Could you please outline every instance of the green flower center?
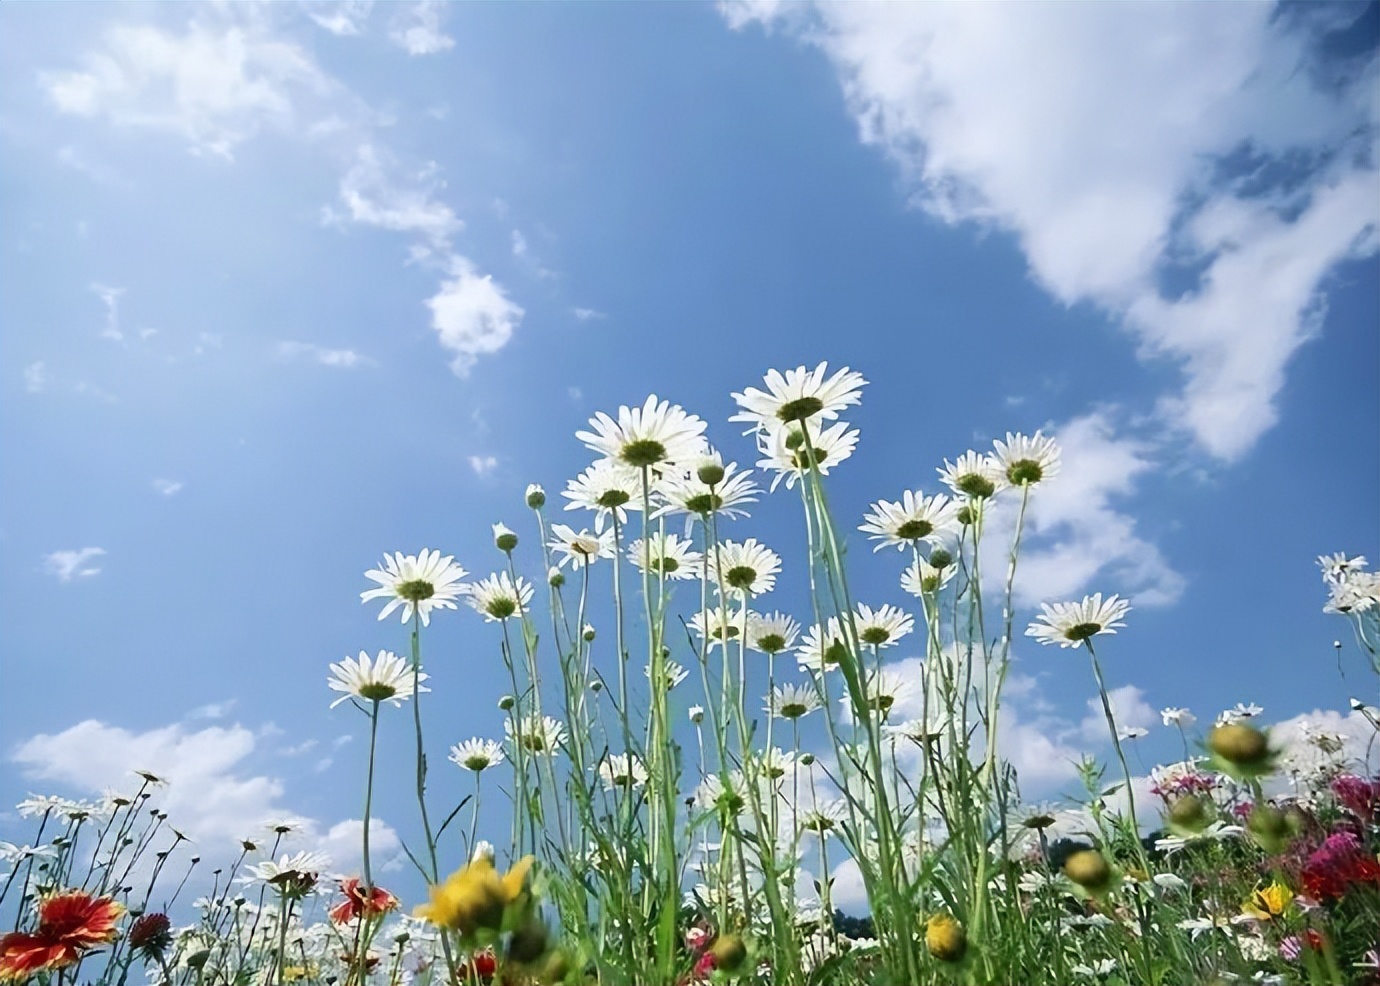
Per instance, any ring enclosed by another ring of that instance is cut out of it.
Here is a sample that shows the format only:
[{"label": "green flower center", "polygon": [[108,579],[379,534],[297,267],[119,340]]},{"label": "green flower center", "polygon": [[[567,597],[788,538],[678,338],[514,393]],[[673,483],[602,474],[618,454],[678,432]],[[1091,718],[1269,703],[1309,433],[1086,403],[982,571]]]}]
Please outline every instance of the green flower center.
[{"label": "green flower center", "polygon": [[474,754],[464,759],[464,766],[468,769],[475,772],[480,772],[490,766],[491,762],[489,758],[481,754]]},{"label": "green flower center", "polygon": [[489,601],[485,608],[487,614],[496,619],[502,620],[511,617],[516,610],[516,601],[510,597],[500,597]]},{"label": "green flower center", "polygon": [[631,498],[629,494],[625,491],[620,489],[614,489],[605,492],[597,498],[596,503],[600,506],[606,508],[616,508],[628,503]]},{"label": "green flower center", "polygon": [[418,579],[401,582],[396,588],[397,595],[404,600],[415,603],[431,598],[435,592],[435,587],[430,581]]},{"label": "green flower center", "polygon": [[785,403],[777,411],[777,416],[782,422],[802,421],[822,410],[824,406],[823,402],[818,398],[813,396],[806,396]]},{"label": "green flower center", "polygon": [[666,455],[665,446],[660,442],[653,439],[639,439],[627,443],[621,448],[620,456],[624,461],[633,466],[642,467],[653,465],[663,460]]},{"label": "green flower center", "polygon": [[359,696],[367,700],[378,702],[393,698],[397,693],[396,687],[391,684],[380,682],[370,682],[361,686],[358,691]]},{"label": "green flower center", "polygon": [[747,590],[751,588],[757,577],[757,573],[755,569],[749,566],[735,566],[730,568],[725,577],[728,585],[736,589]]},{"label": "green flower center", "polygon": [[1070,640],[1077,641],[1085,640],[1098,633],[1103,628],[1102,624],[1094,622],[1087,622],[1074,625],[1065,631],[1065,637]]},{"label": "green flower center", "polygon": [[886,628],[872,626],[864,629],[860,635],[862,642],[872,645],[879,645],[884,643],[891,637],[889,632]]},{"label": "green flower center", "polygon": [[740,631],[738,627],[730,623],[726,627],[718,624],[711,629],[711,636],[716,639],[733,638],[737,637]]},{"label": "green flower center", "polygon": [[1008,466],[1007,476],[1011,483],[1016,486],[1038,483],[1043,475],[1043,469],[1038,461],[1027,459],[1015,461]]},{"label": "green flower center", "polygon": [[686,509],[691,512],[699,514],[708,514],[716,512],[724,505],[721,497],[713,493],[704,493],[689,497],[685,502]]},{"label": "green flower center", "polygon": [[969,496],[983,498],[992,496],[995,491],[995,485],[991,480],[979,473],[968,473],[958,478],[955,484],[960,491]]},{"label": "green flower center", "polygon": [[848,656],[848,651],[846,645],[840,641],[833,641],[823,653],[823,663],[827,666],[839,664]]},{"label": "green flower center", "polygon": [[761,636],[757,642],[758,647],[764,652],[770,654],[776,654],[785,648],[786,641],[781,635],[773,633],[769,633]]},{"label": "green flower center", "polygon": [[716,801],[716,805],[720,810],[729,814],[738,814],[742,809],[744,805],[744,801],[742,797],[732,790],[724,790]]},{"label": "green flower center", "polygon": [[1042,830],[1051,826],[1055,823],[1055,819],[1050,815],[1042,813],[1033,815],[1025,819],[1021,824],[1026,828],[1036,830]]},{"label": "green flower center", "polygon": [[961,525],[968,526],[974,523],[976,518],[976,513],[970,506],[963,506],[957,513],[956,518]]},{"label": "green flower center", "polygon": [[678,561],[672,557],[665,557],[661,558],[652,558],[651,565],[652,568],[665,574],[669,574],[678,570],[680,566]]},{"label": "green flower center", "polygon": [[[791,461],[796,468],[803,470],[810,467],[810,450],[803,449],[796,452]],[[812,450],[814,462],[819,465],[824,462],[828,456],[827,450],[817,447]]]},{"label": "green flower center", "polygon": [[807,711],[805,704],[798,702],[787,702],[781,706],[780,713],[785,719],[795,719],[803,716]]},{"label": "green flower center", "polygon": [[904,540],[915,540],[923,538],[933,532],[934,528],[933,524],[926,520],[918,519],[913,519],[904,522],[896,528],[895,537]]},{"label": "green flower center", "polygon": [[936,576],[929,576],[921,579],[921,586],[922,592],[929,593],[933,593],[937,591],[940,585],[940,579]]},{"label": "green flower center", "polygon": [[953,556],[949,551],[941,548],[937,548],[931,552],[929,561],[933,568],[942,569],[953,563]]}]

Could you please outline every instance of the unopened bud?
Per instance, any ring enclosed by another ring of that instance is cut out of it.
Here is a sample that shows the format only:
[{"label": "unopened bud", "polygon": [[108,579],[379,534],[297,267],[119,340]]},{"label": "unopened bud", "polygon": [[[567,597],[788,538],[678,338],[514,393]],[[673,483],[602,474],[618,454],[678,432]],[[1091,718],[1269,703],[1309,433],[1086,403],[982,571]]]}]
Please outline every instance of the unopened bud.
[{"label": "unopened bud", "polygon": [[515,704],[515,698],[511,695],[503,695],[498,702],[498,707],[500,710],[507,711],[512,709]]},{"label": "unopened bud", "polygon": [[537,484],[530,484],[526,489],[526,502],[529,508],[538,509],[544,505],[546,501],[546,496],[543,488]]},{"label": "unopened bud", "polygon": [[936,548],[931,551],[929,561],[930,565],[939,571],[952,564],[954,560],[952,553],[945,549],[941,548]]},{"label": "unopened bud", "polygon": [[592,642],[596,636],[596,629],[590,624],[585,624],[583,628],[582,635],[585,642]]},{"label": "unopened bud", "polygon": [[500,522],[493,525],[493,531],[495,544],[498,549],[506,553],[513,551],[518,545],[518,535]]},{"label": "unopened bud", "polygon": [[698,468],[697,473],[698,479],[707,485],[712,486],[722,481],[725,475],[725,468],[716,461],[707,461]]},{"label": "unopened bud", "polygon": [[1094,894],[1102,893],[1110,887],[1113,881],[1113,870],[1102,853],[1094,849],[1084,849],[1073,852],[1064,862],[1063,871],[1072,882]]}]

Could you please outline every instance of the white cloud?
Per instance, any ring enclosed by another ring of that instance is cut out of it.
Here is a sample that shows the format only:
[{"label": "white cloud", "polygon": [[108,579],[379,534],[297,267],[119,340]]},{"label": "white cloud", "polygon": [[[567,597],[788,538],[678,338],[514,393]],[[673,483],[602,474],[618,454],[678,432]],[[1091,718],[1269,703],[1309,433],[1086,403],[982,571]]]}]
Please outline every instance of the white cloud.
[{"label": "white cloud", "polygon": [[222,333],[202,332],[198,333],[198,343],[194,348],[194,355],[201,356],[212,350],[222,350],[224,343],[224,337]]},{"label": "white cloud", "polygon": [[[1125,685],[1111,690],[1108,694],[1108,702],[1112,710],[1114,720],[1119,730],[1129,728],[1150,728],[1160,723],[1159,713],[1145,700],[1143,690],[1136,685]],[[1100,696],[1087,700],[1087,714],[1078,726],[1079,735],[1088,744],[1105,744],[1111,741]]]},{"label": "white cloud", "polygon": [[373,5],[371,0],[342,0],[342,2],[323,6],[320,10],[308,9],[308,15],[318,26],[337,36],[356,36],[361,34],[370,14]]},{"label": "white cloud", "polygon": [[362,144],[356,151],[354,163],[341,179],[339,193],[348,215],[342,217],[329,207],[323,211],[324,221],[337,224],[344,218],[351,222],[421,235],[435,248],[441,248],[464,226],[449,206],[436,199],[433,194],[440,186],[435,176],[436,167],[430,164],[415,175],[399,177],[397,165],[386,151],[371,144]]},{"label": "white cloud", "polygon": [[350,349],[332,349],[315,344],[292,341],[283,341],[277,347],[276,351],[278,359],[286,361],[305,359],[330,367],[347,369],[362,365],[373,364],[373,360]]},{"label": "white cloud", "polygon": [[524,315],[524,310],[508,298],[501,286],[493,282],[491,276],[478,274],[473,264],[466,257],[451,257],[451,277],[427,303],[432,312],[432,324],[443,346],[456,354],[451,363],[452,370],[459,376],[466,376],[479,355],[496,352],[506,345]]},{"label": "white cloud", "polygon": [[[239,839],[264,837],[263,824],[271,819],[295,815],[283,807],[284,786],[280,779],[249,773],[247,760],[258,751],[255,733],[240,725],[190,728],[178,723],[140,733],[88,719],[57,734],[40,734],[18,745],[11,758],[31,780],[67,785],[86,796],[108,789],[127,790],[134,784],[132,770],[148,770],[168,782],[157,794],[157,804],[170,815],[169,823],[188,835],[204,854],[222,856],[237,850]],[[325,848],[337,869],[348,870],[358,866],[362,821],[346,820],[326,826],[311,818],[298,818],[299,830],[290,839]],[[399,849],[398,835],[385,822],[375,819],[371,825],[371,839],[381,858]]]},{"label": "white cloud", "polygon": [[40,80],[54,104],[62,112],[88,117],[100,117],[117,127],[168,132],[186,139],[194,152],[232,158],[234,147],[266,126],[289,130],[295,121],[294,100],[299,92],[324,93],[330,85],[309,56],[295,44],[267,36],[258,27],[252,12],[240,23],[229,25],[193,22],[182,35],[150,26],[119,25],[107,32],[99,49],[86,56],[83,70],[44,73]]},{"label": "white cloud", "polygon": [[152,482],[153,489],[162,496],[169,497],[173,496],[180,492],[185,485],[180,481],[171,480],[162,478],[155,478]]},{"label": "white cloud", "polygon": [[125,289],[108,286],[93,282],[91,289],[100,298],[105,310],[105,318],[100,337],[123,342],[124,336],[119,324],[119,300]]},{"label": "white cloud", "polygon": [[186,715],[187,720],[209,719],[213,720],[223,718],[229,714],[237,704],[237,699],[230,699],[220,703],[209,703],[192,709]]},{"label": "white cloud", "polygon": [[498,460],[493,455],[483,456],[472,455],[468,457],[468,463],[476,475],[482,478],[491,474],[498,464]]},{"label": "white cloud", "polygon": [[440,17],[444,5],[436,0],[423,0],[417,3],[398,7],[390,31],[390,40],[413,56],[439,53],[454,46],[455,41],[441,30]]},{"label": "white cloud", "polygon": [[518,230],[514,229],[511,234],[511,247],[513,255],[517,257],[522,257],[528,252],[528,244],[524,235]]},{"label": "white cloud", "polygon": [[60,550],[47,554],[43,560],[43,572],[52,575],[65,584],[75,579],[91,578],[99,574],[102,569],[90,563],[107,553],[104,549],[97,547],[86,547],[79,550]]},{"label": "white cloud", "polygon": [[[109,186],[123,186],[129,184],[107,166],[99,161],[93,161],[72,145],[66,145],[59,149],[56,156],[59,163],[84,175],[99,184]],[[85,238],[85,231],[83,227],[78,234]]]},{"label": "white cloud", "polygon": [[37,361],[28,365],[24,369],[25,390],[30,393],[42,393],[46,387],[49,380],[44,361]]},{"label": "white cloud", "polygon": [[[1116,502],[1134,494],[1141,479],[1156,468],[1150,445],[1137,439],[1115,435],[1108,411],[1096,411],[1060,426],[1053,431],[1062,449],[1061,473],[1031,492],[1027,516],[1027,526],[1017,571],[1016,594],[1021,605],[1070,599],[1092,589],[1129,595],[1138,606],[1166,605],[1179,599],[1185,579],[1170,566],[1157,547],[1137,534],[1135,517],[1117,508]],[[1009,515],[993,527],[990,547],[1005,551],[1010,529]],[[997,565],[990,572],[1005,571]]]},{"label": "white cloud", "polygon": [[[1160,404],[1171,423],[1189,429],[1203,449],[1225,460],[1241,456],[1277,418],[1275,404],[1291,354],[1316,330],[1325,275],[1339,260],[1373,253],[1377,247],[1374,137],[1378,103],[1374,61],[1349,73],[1314,63],[1312,44],[1338,18],[1334,8],[1293,8],[1287,16],[1272,4],[795,4],[722,5],[731,26],[757,21],[784,24],[824,50],[834,63],[863,141],[882,149],[902,171],[917,204],[944,223],[974,222],[1011,231],[1025,253],[1032,277],[1063,303],[1092,302],[1120,320],[1140,339],[1146,359],[1170,359],[1184,370],[1184,386]],[[1165,287],[1166,275],[1200,271],[1188,290]]]},{"label": "white cloud", "polygon": [[580,307],[575,307],[572,312],[576,319],[581,322],[588,321],[592,319],[600,319],[606,317],[606,313],[597,310],[592,308]]}]

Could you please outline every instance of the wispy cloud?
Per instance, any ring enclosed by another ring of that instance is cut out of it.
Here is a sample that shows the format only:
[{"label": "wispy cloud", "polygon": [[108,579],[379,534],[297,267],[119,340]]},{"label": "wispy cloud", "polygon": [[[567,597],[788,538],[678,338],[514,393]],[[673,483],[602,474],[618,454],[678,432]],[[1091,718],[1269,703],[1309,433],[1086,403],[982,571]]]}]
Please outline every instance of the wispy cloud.
[{"label": "wispy cloud", "polygon": [[577,320],[583,322],[595,319],[601,319],[606,317],[606,313],[592,308],[582,307],[575,307],[571,312]]},{"label": "wispy cloud", "polygon": [[119,323],[119,299],[124,294],[125,288],[112,287],[97,283],[92,283],[91,290],[100,298],[105,310],[105,318],[100,337],[123,342],[124,336]]},{"label": "wispy cloud", "polygon": [[230,699],[224,702],[207,704],[193,708],[186,715],[187,720],[214,720],[226,717],[237,704],[237,699]]},{"label": "wispy cloud", "polygon": [[1170,360],[1182,369],[1184,384],[1159,404],[1167,424],[1188,430],[1203,449],[1224,460],[1242,456],[1277,419],[1276,403],[1292,353],[1318,330],[1326,274],[1340,261],[1376,252],[1377,238],[1375,61],[1328,62],[1318,53],[1320,38],[1338,27],[1335,7],[1303,4],[1284,16],[1277,5],[823,4],[728,3],[720,6],[733,27],[756,20],[785,26],[825,51],[835,65],[862,140],[883,150],[903,173],[917,205],[946,223],[978,223],[1012,232],[1025,253],[1033,278],[1065,305],[1091,301],[1136,335],[1146,360]]},{"label": "wispy cloud", "polygon": [[44,391],[48,383],[49,379],[44,361],[40,360],[27,365],[24,369],[25,390],[29,393],[40,393]]},{"label": "wispy cloud", "polygon": [[477,455],[472,455],[468,457],[468,463],[476,475],[482,478],[487,476],[493,472],[498,466],[498,460],[492,455],[481,456]]},{"label": "wispy cloud", "polygon": [[320,27],[337,36],[356,36],[361,34],[372,10],[372,0],[342,0],[342,2],[307,8],[309,17]]},{"label": "wispy cloud", "polygon": [[435,167],[430,165],[413,174],[407,174],[384,148],[367,143],[357,147],[352,165],[339,182],[339,197],[345,208],[344,215],[330,206],[323,210],[323,222],[338,225],[344,221],[422,236],[433,249],[444,249],[452,238],[464,225],[449,206],[435,197],[439,184]]},{"label": "wispy cloud", "polygon": [[184,485],[181,481],[177,481],[161,478],[157,478],[152,481],[152,488],[162,496],[169,497],[174,496],[182,490]]},{"label": "wispy cloud", "polygon": [[292,341],[283,341],[276,348],[277,359],[288,361],[305,359],[329,367],[347,369],[365,365],[371,365],[375,362],[368,357],[362,355],[351,349],[334,349],[315,344]]},{"label": "wispy cloud", "polygon": [[518,230],[514,229],[511,234],[511,248],[512,252],[515,257],[522,257],[528,253],[528,244],[525,236]]},{"label": "wispy cloud", "polygon": [[43,571],[47,574],[55,576],[60,582],[67,583],[77,579],[92,578],[100,573],[101,569],[91,563],[107,553],[104,549],[97,547],[88,547],[77,550],[57,550],[43,557]]},{"label": "wispy cloud", "polygon": [[456,353],[450,364],[457,376],[466,376],[479,355],[496,352],[506,345],[523,318],[524,309],[509,299],[504,290],[487,275],[480,275],[468,259],[456,256],[451,259],[450,277],[427,303],[432,313],[432,325],[444,347]]},{"label": "wispy cloud", "polygon": [[398,6],[390,29],[389,37],[395,44],[414,56],[434,54],[444,51],[454,46],[455,41],[441,30],[441,13],[445,5],[435,0],[423,0],[417,3]]}]

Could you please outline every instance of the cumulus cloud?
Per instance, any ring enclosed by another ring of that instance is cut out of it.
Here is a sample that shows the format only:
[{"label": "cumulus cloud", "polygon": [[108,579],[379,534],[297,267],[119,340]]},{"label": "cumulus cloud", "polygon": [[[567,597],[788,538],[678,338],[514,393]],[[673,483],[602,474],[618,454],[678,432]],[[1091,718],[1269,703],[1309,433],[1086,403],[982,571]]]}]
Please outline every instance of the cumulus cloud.
[{"label": "cumulus cloud", "polygon": [[441,13],[444,5],[436,0],[423,0],[419,3],[398,6],[389,34],[390,39],[410,55],[417,56],[439,53],[453,47],[455,42],[441,28]]},{"label": "cumulus cloud", "polygon": [[93,577],[99,574],[102,569],[91,563],[107,553],[104,549],[97,547],[86,547],[78,550],[60,550],[47,554],[43,560],[43,571],[56,577],[60,582],[67,583],[77,579],[83,579]]},{"label": "cumulus cloud", "polygon": [[195,152],[231,159],[235,147],[265,127],[290,128],[296,117],[294,102],[300,93],[324,93],[331,85],[300,46],[265,34],[250,17],[231,25],[194,21],[183,34],[145,25],[117,25],[106,33],[99,48],[86,56],[82,69],[44,73],[40,80],[53,104],[63,113],[99,118],[125,129],[161,131],[181,136]]},{"label": "cumulus cloud", "polygon": [[277,358],[283,361],[290,361],[303,359],[329,367],[347,369],[363,365],[373,364],[373,360],[350,349],[334,349],[315,344],[292,341],[285,341],[278,344],[276,351]]},{"label": "cumulus cloud", "polygon": [[507,344],[524,315],[524,309],[509,299],[503,289],[489,275],[480,275],[468,259],[457,256],[451,258],[450,277],[427,303],[432,313],[432,325],[444,347],[455,353],[450,365],[458,376],[466,376],[479,355],[496,352]]},{"label": "cumulus cloud", "polygon": [[[264,837],[264,824],[272,819],[292,818],[296,829],[291,839],[326,849],[336,868],[348,870],[358,865],[362,821],[346,820],[328,825],[290,813],[284,806],[284,786],[280,779],[251,773],[246,762],[257,752],[254,732],[242,726],[208,726],[195,730],[179,723],[138,732],[88,719],[56,734],[40,734],[21,743],[10,756],[30,781],[63,785],[81,797],[112,789],[126,791],[139,783],[131,771],[145,769],[167,782],[157,793],[157,804],[170,815],[170,823],[189,836],[206,856],[227,856],[236,850],[240,839]],[[401,847],[395,830],[377,818],[371,825],[371,838],[381,857]]]},{"label": "cumulus cloud", "polygon": [[721,4],[730,26],[781,25],[822,49],[833,62],[863,142],[881,149],[898,167],[917,205],[945,223],[975,223],[1008,231],[1019,241],[1034,279],[1064,304],[1093,303],[1136,334],[1146,360],[1168,360],[1182,369],[1183,385],[1159,405],[1169,424],[1187,429],[1205,451],[1228,461],[1244,454],[1278,417],[1275,405],[1292,354],[1318,329],[1327,274],[1342,260],[1373,254],[1377,246],[1376,147],[1377,89],[1375,53],[1324,62],[1317,52],[1323,38],[1360,14],[1323,5],[1283,8],[1267,4],[772,4]]},{"label": "cumulus cloud", "polygon": [[[1120,731],[1129,728],[1148,729],[1160,723],[1159,713],[1145,700],[1143,690],[1136,685],[1124,685],[1108,692],[1108,703],[1112,709],[1113,719]],[[1087,700],[1087,714],[1080,723],[1078,729],[1079,736],[1087,743],[1109,743],[1109,732],[1100,697],[1094,697]]]}]

